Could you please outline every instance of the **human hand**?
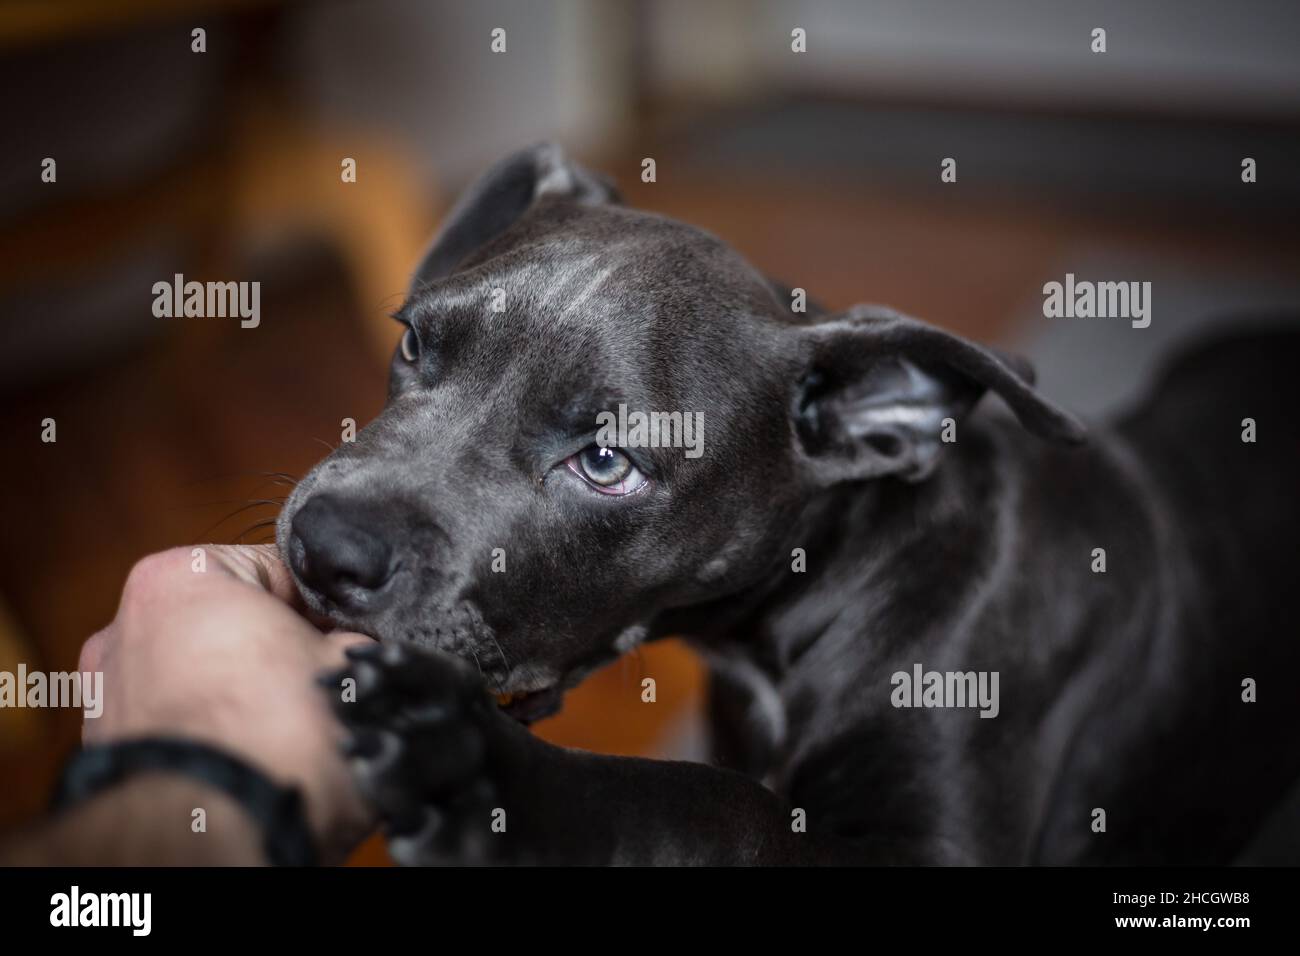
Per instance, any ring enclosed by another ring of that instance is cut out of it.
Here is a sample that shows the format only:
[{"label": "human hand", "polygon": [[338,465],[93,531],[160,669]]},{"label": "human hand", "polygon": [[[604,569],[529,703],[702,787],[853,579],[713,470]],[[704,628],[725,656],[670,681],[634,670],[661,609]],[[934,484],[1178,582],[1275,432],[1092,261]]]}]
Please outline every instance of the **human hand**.
[{"label": "human hand", "polygon": [[346,633],[323,634],[293,609],[298,593],[274,546],[206,546],[152,554],[137,564],[128,577],[115,620],[83,645],[79,670],[103,672],[101,717],[85,719],[82,738],[88,744],[149,735],[180,736],[208,743],[244,759],[280,783],[298,787],[305,798],[308,820],[326,858],[343,856],[374,822],[352,781],[339,749],[343,734],[314,678],[344,665],[343,648],[371,642],[366,636]]}]

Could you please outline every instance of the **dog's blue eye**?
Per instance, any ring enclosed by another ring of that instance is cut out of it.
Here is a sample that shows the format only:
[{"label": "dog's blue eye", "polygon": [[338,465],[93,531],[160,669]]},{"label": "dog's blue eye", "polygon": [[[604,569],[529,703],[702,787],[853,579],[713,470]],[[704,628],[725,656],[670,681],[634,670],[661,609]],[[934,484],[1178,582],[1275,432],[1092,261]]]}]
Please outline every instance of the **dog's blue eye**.
[{"label": "dog's blue eye", "polygon": [[403,335],[400,345],[401,354],[404,360],[408,362],[414,362],[419,357],[420,349],[419,341],[413,329],[408,327]]},{"label": "dog's blue eye", "polygon": [[613,448],[592,445],[568,459],[568,466],[597,491],[610,495],[625,495],[637,490],[646,483],[646,479],[623,452]]},{"label": "dog's blue eye", "polygon": [[632,468],[630,460],[622,453],[614,449],[597,445],[584,450],[581,454],[580,460],[584,475],[601,486],[609,486],[622,481]]}]

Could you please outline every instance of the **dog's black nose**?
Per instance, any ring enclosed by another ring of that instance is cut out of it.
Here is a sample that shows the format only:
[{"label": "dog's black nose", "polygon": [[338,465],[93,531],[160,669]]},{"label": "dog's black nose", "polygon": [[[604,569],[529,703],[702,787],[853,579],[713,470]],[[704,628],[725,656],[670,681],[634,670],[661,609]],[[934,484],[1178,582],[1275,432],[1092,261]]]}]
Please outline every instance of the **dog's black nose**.
[{"label": "dog's black nose", "polygon": [[289,561],[293,569],[304,583],[338,605],[355,609],[367,605],[393,574],[392,549],[376,532],[374,517],[363,507],[332,494],[318,494],[309,498],[293,517]]}]

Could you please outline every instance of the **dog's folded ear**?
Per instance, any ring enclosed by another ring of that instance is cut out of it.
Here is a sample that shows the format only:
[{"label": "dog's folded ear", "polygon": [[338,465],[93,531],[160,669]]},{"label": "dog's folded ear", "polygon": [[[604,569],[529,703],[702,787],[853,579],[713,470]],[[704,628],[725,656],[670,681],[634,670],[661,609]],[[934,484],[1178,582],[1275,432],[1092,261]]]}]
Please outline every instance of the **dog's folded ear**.
[{"label": "dog's folded ear", "polygon": [[825,484],[891,475],[917,481],[931,473],[944,442],[956,439],[955,424],[988,389],[999,394],[1029,431],[1049,440],[1077,444],[1085,439],[1083,425],[1033,390],[1033,372],[1027,362],[883,308],[861,306],[802,329],[807,365],[794,410],[797,436],[817,480]]},{"label": "dog's folded ear", "polygon": [[413,280],[413,291],[452,274],[472,253],[503,233],[539,200],[549,196],[567,197],[581,203],[598,204],[619,202],[617,191],[609,181],[569,161],[557,144],[543,143],[507,156],[482,176],[461,196],[448,215],[418,268]]}]

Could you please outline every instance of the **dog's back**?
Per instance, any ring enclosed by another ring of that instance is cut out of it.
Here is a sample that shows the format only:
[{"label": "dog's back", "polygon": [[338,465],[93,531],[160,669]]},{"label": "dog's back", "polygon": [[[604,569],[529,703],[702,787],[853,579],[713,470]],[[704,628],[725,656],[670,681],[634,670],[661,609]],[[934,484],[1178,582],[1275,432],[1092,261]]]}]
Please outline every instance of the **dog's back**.
[{"label": "dog's back", "polygon": [[[1247,334],[1207,342],[1171,363],[1146,404],[1120,421],[1116,428],[1141,461],[1187,548],[1190,565],[1204,581],[1201,612],[1219,634],[1234,635],[1233,645],[1242,651],[1254,644],[1273,662],[1300,663],[1300,643],[1286,638],[1295,631],[1291,603],[1300,593],[1300,564],[1296,560],[1300,521],[1296,498],[1300,483],[1300,330]],[[1265,663],[1251,653],[1241,658]]]},{"label": "dog's back", "polygon": [[[1300,391],[1295,374],[1300,358],[1300,331],[1241,334],[1205,343],[1170,363],[1147,402],[1120,420],[1114,429],[1148,482],[1157,522],[1167,531],[1169,547],[1150,581],[1173,580],[1177,604],[1166,617],[1169,640],[1151,645],[1161,651],[1140,662],[1150,689],[1150,747],[1138,748],[1135,765],[1145,750],[1157,772],[1134,765],[1113,768],[1130,776],[1129,795],[1144,795],[1144,826],[1155,858],[1174,863],[1232,859],[1300,777],[1300,750],[1293,745],[1300,703],[1292,682],[1300,661],[1293,606],[1300,593],[1300,566],[1295,557],[1300,525],[1295,496],[1300,485]],[[1095,859],[1113,859],[1099,842]],[[1124,856],[1143,855],[1130,844]],[[1183,860],[1168,855],[1181,846]]]}]

